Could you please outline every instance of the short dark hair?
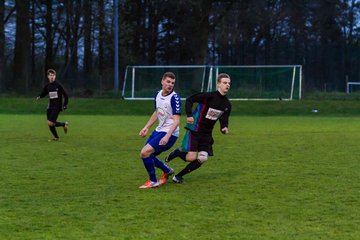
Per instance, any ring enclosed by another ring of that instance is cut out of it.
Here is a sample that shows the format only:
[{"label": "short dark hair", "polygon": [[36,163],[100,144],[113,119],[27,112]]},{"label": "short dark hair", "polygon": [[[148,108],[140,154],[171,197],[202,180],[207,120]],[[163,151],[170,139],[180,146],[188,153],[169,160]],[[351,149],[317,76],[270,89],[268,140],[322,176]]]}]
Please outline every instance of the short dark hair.
[{"label": "short dark hair", "polygon": [[230,80],[230,76],[228,74],[224,73],[220,73],[217,77],[217,83],[220,83],[221,81],[221,79],[225,78],[229,78]]},{"label": "short dark hair", "polygon": [[172,72],[165,72],[163,75],[162,79],[164,80],[164,79],[168,77],[172,79],[175,79],[176,78],[174,73]]},{"label": "short dark hair", "polygon": [[47,71],[47,75],[52,74],[56,75],[56,71],[53,69],[48,69]]}]

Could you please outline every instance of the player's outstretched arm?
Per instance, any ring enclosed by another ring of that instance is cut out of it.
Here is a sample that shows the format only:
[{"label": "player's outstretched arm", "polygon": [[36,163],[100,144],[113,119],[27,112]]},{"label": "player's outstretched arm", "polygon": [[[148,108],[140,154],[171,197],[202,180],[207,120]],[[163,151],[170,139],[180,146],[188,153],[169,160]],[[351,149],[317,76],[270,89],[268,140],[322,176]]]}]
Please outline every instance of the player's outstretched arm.
[{"label": "player's outstretched arm", "polygon": [[156,121],[157,119],[157,114],[155,110],[154,112],[146,124],[143,128],[139,133],[139,134],[141,137],[145,137],[147,134],[149,130]]}]

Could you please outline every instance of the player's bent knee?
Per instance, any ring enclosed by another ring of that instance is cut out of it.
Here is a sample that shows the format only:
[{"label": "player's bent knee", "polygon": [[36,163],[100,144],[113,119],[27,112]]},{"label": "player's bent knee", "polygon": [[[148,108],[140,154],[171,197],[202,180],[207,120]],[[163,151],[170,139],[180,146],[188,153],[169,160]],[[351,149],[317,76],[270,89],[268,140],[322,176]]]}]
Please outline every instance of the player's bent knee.
[{"label": "player's bent knee", "polygon": [[48,126],[54,126],[56,124],[54,122],[48,121]]},{"label": "player's bent knee", "polygon": [[207,161],[208,159],[208,153],[204,151],[200,151],[198,154],[198,157],[197,158],[200,163],[203,163]]},{"label": "player's bent knee", "polygon": [[146,158],[150,156],[150,154],[149,153],[145,151],[141,151],[140,154],[140,158]]},{"label": "player's bent knee", "polygon": [[198,153],[196,152],[188,152],[186,155],[186,161],[189,162],[195,161],[197,158]]},{"label": "player's bent knee", "polygon": [[141,150],[140,154],[140,158],[146,158],[148,157],[154,152],[153,149],[147,146],[146,146]]},{"label": "player's bent knee", "polygon": [[143,159],[148,157],[150,156],[145,155],[147,154],[140,153],[140,158]]}]

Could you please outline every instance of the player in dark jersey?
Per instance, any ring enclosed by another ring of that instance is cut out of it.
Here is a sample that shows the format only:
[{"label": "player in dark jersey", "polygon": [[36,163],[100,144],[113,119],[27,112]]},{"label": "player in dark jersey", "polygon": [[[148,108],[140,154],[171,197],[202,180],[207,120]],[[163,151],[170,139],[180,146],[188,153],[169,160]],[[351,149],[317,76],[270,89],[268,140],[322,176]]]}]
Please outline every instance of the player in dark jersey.
[{"label": "player in dark jersey", "polygon": [[[186,98],[185,109],[187,116],[186,132],[183,138],[181,150],[178,148],[173,151],[166,157],[165,161],[168,162],[177,157],[179,157],[185,161],[190,162],[186,167],[173,177],[173,181],[176,183],[183,183],[183,176],[199,168],[203,163],[207,161],[208,156],[213,156],[212,146],[214,142],[212,135],[213,127],[218,119],[220,122],[220,130],[223,134],[227,134],[229,131],[228,126],[231,109],[231,104],[226,95],[230,88],[230,78],[228,74],[222,73],[217,76],[217,91],[208,93],[198,93]],[[192,109],[194,103],[198,103],[194,111]]]},{"label": "player in dark jersey", "polygon": [[[49,97],[49,101],[47,109],[47,120],[49,128],[54,137],[52,140],[56,142],[59,138],[55,127],[62,127],[66,135],[68,128],[68,122],[57,122],[58,115],[63,109],[67,109],[68,99],[68,95],[64,88],[61,84],[56,81],[56,71],[50,68],[47,72],[47,76],[49,83],[44,86],[42,92],[37,96],[36,100],[44,97],[48,95]],[[64,97],[64,102],[62,101]]]}]

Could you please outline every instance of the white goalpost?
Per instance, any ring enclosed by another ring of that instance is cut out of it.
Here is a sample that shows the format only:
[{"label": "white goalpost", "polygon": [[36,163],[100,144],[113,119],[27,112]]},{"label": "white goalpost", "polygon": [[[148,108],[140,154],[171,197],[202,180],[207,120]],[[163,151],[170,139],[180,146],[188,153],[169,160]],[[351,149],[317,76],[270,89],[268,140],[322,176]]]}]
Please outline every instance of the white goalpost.
[{"label": "white goalpost", "polygon": [[161,88],[161,79],[164,73],[169,71],[174,73],[176,77],[175,90],[182,98],[186,98],[187,95],[197,92],[208,91],[204,89],[207,76],[207,66],[203,65],[171,65],[169,66],[127,66],[125,73],[122,92],[122,96],[124,99],[135,100],[146,100],[153,99],[155,91]]},{"label": "white goalpost", "polygon": [[300,100],[302,96],[302,65],[252,65],[244,66],[240,65],[228,66],[184,65],[173,65],[171,66],[127,66],[125,73],[122,92],[122,98],[130,100],[146,100],[153,99],[155,91],[161,88],[160,82],[163,74],[168,71],[174,72],[176,76],[175,90],[183,99],[192,94],[198,92],[208,92],[216,90],[216,76],[220,73],[224,72],[229,74],[231,78],[231,89],[228,94],[229,100]]},{"label": "white goalpost", "polygon": [[358,85],[360,86],[360,82],[347,82],[346,91],[347,95],[348,94],[352,91],[352,87]]}]

